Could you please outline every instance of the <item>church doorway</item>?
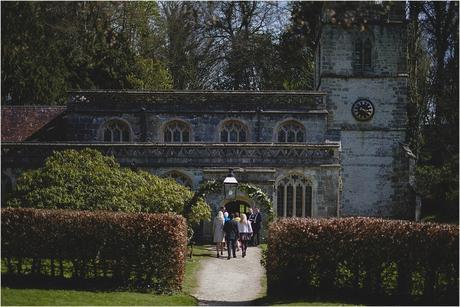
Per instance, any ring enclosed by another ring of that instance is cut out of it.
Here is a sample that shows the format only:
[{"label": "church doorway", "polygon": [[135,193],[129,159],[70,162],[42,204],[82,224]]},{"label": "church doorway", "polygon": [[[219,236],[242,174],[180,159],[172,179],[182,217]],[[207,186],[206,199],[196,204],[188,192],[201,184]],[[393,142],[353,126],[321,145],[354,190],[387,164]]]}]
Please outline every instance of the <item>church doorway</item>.
[{"label": "church doorway", "polygon": [[247,202],[239,200],[235,200],[228,203],[225,206],[226,211],[230,214],[235,214],[233,213],[237,212],[240,214],[245,213],[243,214],[247,214],[247,213],[251,207]]}]

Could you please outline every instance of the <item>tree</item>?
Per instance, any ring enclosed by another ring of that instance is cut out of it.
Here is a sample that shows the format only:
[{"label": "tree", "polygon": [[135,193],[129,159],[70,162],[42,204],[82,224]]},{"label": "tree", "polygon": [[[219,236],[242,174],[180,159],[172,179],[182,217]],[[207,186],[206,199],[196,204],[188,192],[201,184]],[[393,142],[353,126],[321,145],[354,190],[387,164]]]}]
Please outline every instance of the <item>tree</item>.
[{"label": "tree", "polygon": [[39,103],[58,104],[66,101],[63,97],[66,87],[66,80],[69,76],[66,66],[62,47],[58,33],[51,26],[53,19],[45,7],[34,2],[2,2],[1,48],[2,52],[2,103],[29,104]]},{"label": "tree", "polygon": [[161,57],[166,64],[172,76],[174,89],[201,89],[206,88],[209,84],[211,75],[209,73],[218,60],[212,56],[212,51],[215,46],[215,40],[207,35],[205,18],[206,14],[206,3],[182,1],[180,2],[161,2],[160,6],[161,12],[158,26],[163,32],[163,47],[158,50]]},{"label": "tree", "polygon": [[[175,212],[183,215],[185,206],[194,195],[190,190],[171,179],[164,179],[143,171],[135,172],[129,169],[121,168],[114,158],[105,156],[98,151],[90,149],[79,151],[71,150],[56,152],[46,160],[45,166],[39,169],[25,172],[19,177],[16,190],[8,199],[7,204],[12,207],[24,207],[58,209],[91,210],[104,210],[130,212]],[[191,224],[210,218],[210,208],[202,198],[197,198],[192,207],[192,212],[188,216]]]},{"label": "tree", "polygon": [[207,21],[208,26],[207,31],[209,36],[215,40],[217,47],[214,51],[213,57],[220,59],[220,64],[216,66],[216,70],[212,71],[216,88],[240,90],[257,90],[262,89],[265,82],[264,76],[270,76],[270,66],[275,64],[272,50],[274,27],[278,11],[276,3],[266,2],[251,1],[247,2],[214,2],[208,4]]},{"label": "tree", "polygon": [[2,2],[2,102],[10,104],[64,104],[67,100],[67,90],[78,89],[171,89],[171,80],[169,72],[154,51],[162,42],[153,25],[159,13],[156,2],[86,2]]},{"label": "tree", "polygon": [[420,29],[420,37],[427,43],[422,45],[429,64],[429,71],[425,80],[420,80],[420,75],[413,68],[411,78],[412,82],[419,80],[417,89],[412,88],[412,98],[417,98],[417,92],[423,87],[423,95],[417,109],[413,112],[423,114],[412,124],[420,128],[422,137],[418,139],[412,138],[418,142],[412,142],[414,152],[418,152],[417,173],[417,181],[419,189],[423,197],[423,215],[434,214],[439,220],[453,220],[458,222],[458,204],[459,200],[458,179],[458,142],[459,132],[458,127],[459,119],[458,114],[459,102],[458,55],[459,35],[458,2],[443,1],[441,2],[421,2],[417,6],[413,4],[409,7],[412,24]]}]

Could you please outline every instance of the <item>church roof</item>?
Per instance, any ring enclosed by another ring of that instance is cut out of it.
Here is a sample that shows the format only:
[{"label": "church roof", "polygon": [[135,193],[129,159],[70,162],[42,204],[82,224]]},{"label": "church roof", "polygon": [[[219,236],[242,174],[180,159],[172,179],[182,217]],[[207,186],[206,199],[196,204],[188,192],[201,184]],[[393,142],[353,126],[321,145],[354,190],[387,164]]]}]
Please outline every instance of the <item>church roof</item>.
[{"label": "church roof", "polygon": [[165,109],[176,110],[193,109],[200,110],[214,108],[237,111],[261,108],[263,109],[270,108],[280,109],[278,108],[297,109],[302,108],[310,110],[326,110],[325,99],[326,93],[315,91],[137,91],[115,90],[80,90],[78,91],[70,91],[69,110],[90,110],[96,108],[104,108],[108,110],[119,110],[129,108],[139,108],[160,110]]},{"label": "church roof", "polygon": [[54,119],[60,115],[66,110],[66,106],[1,106],[1,142],[21,142],[26,140]]}]

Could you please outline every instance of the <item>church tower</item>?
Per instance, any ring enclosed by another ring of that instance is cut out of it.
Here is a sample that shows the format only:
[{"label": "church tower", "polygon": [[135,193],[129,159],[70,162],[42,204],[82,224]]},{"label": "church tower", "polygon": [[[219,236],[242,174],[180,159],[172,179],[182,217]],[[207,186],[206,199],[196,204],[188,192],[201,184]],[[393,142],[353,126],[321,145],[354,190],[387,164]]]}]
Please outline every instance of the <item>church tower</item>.
[{"label": "church tower", "polygon": [[[404,211],[408,189],[408,164],[401,151],[400,144],[405,142],[407,119],[406,109],[407,105],[406,34],[406,27],[404,19],[404,2],[395,2],[387,15],[375,14],[363,17],[365,24],[346,27],[337,23],[326,10],[323,15],[323,26],[316,58],[316,89],[327,93],[328,127],[328,140],[341,142],[342,176],[342,188],[340,216],[362,215],[367,216],[397,217]],[[327,4],[329,10],[343,9],[344,2],[332,3]]]}]

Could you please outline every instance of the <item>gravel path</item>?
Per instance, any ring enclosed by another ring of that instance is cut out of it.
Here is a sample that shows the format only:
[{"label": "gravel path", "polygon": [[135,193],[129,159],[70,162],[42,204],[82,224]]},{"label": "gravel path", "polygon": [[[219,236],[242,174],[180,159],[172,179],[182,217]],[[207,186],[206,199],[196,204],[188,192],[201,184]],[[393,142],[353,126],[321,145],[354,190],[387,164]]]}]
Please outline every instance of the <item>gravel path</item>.
[{"label": "gravel path", "polygon": [[[261,256],[261,249],[257,247],[248,247],[246,258],[242,258],[241,251],[237,252],[237,258],[232,258],[227,261],[227,255],[225,250],[223,256],[206,259],[201,265],[201,269],[198,274],[198,287],[194,295],[199,301],[199,305],[251,305],[251,301],[263,295],[261,282],[265,272],[260,262]],[[215,245],[208,248],[213,250],[213,255],[215,255]]]}]

